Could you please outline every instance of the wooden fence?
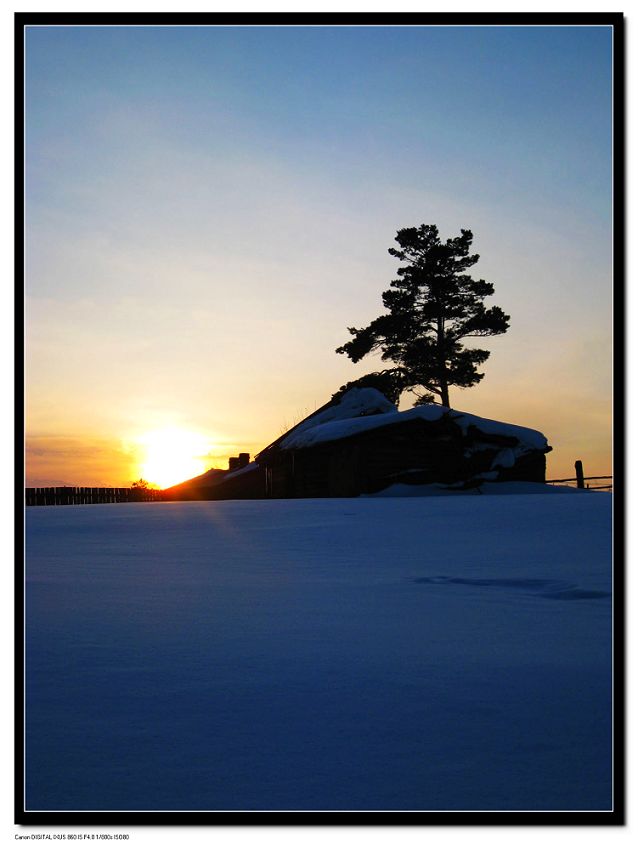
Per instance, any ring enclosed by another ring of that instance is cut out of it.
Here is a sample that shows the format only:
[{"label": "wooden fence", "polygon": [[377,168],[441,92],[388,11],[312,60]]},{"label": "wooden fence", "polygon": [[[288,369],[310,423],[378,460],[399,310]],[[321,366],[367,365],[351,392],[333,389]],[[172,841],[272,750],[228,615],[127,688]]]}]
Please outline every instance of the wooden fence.
[{"label": "wooden fence", "polygon": [[[574,483],[577,488],[581,489],[602,490],[613,491],[613,476],[609,475],[605,476],[584,476],[582,461],[578,460],[575,463],[576,477],[572,478],[547,480],[547,484],[566,484],[572,487]],[[607,482],[592,484],[586,482]]]},{"label": "wooden fence", "polygon": [[34,488],[25,488],[25,506],[64,505],[95,504],[105,503],[163,501],[163,493],[159,490],[135,488],[79,487],[38,487]]}]

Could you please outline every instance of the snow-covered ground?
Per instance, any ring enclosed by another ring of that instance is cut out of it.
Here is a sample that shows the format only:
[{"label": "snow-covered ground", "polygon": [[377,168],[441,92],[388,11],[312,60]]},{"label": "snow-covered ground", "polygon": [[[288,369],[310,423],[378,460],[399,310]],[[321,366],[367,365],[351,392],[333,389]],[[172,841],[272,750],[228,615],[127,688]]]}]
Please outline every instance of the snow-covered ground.
[{"label": "snow-covered ground", "polygon": [[611,495],[602,493],[499,490],[492,484],[488,493],[431,498],[371,498],[323,500],[159,503],[31,508],[27,514],[27,809],[89,810],[608,810],[611,806]]}]

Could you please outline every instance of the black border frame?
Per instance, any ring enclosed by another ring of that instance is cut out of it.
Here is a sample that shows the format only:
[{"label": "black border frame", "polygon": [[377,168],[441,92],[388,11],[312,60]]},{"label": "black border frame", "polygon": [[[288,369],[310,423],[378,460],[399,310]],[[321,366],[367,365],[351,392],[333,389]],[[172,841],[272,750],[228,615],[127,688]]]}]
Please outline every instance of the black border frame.
[{"label": "black border frame", "polygon": [[[14,823],[25,826],[253,826],[559,826],[623,826],[626,822],[625,680],[626,676],[625,523],[625,395],[626,387],[625,354],[626,325],[625,298],[625,21],[623,13],[502,13],[498,12],[412,13],[299,12],[293,13],[172,13],[84,13],[14,13],[15,78],[15,548],[15,754]],[[613,33],[613,260],[614,392],[613,411],[614,541],[613,545],[614,651],[613,717],[614,731],[614,808],[609,811],[136,811],[29,811],[24,809],[24,578],[24,287],[24,35],[26,26],[129,26],[134,25],[159,26],[487,26],[535,26],[586,25],[611,26]]]}]

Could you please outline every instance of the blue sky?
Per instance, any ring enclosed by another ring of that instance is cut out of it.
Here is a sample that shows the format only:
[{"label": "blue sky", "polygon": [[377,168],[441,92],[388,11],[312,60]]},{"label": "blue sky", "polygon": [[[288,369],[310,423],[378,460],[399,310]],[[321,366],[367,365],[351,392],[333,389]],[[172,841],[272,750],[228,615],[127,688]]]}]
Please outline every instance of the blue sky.
[{"label": "blue sky", "polygon": [[[611,30],[603,27],[119,28],[29,28],[27,39],[27,429],[35,451],[54,439],[65,462],[79,456],[77,444],[118,448],[121,477],[136,433],[175,423],[210,436],[212,458],[237,450],[257,451],[296,419],[322,403],[343,383],[376,367],[370,358],[355,366],[333,350],[347,339],[347,326],[361,326],[382,311],[380,296],[397,270],[387,252],[399,227],[437,223],[444,238],[472,228],[480,260],[475,273],[495,282],[495,302],[513,316],[509,333],[492,341],[485,381],[473,390],[452,392],[453,406],[541,429],[556,449],[550,460],[558,476],[580,456],[601,474],[609,470],[611,342]],[[33,470],[38,480],[54,473]]]},{"label": "blue sky", "polygon": [[[399,176],[407,166],[416,169],[415,178],[427,173],[433,162],[444,166],[446,179],[463,179],[473,173],[476,160],[484,165],[478,186],[487,192],[503,168],[515,170],[513,186],[547,201],[547,183],[551,183],[552,201],[567,205],[597,192],[599,202],[609,193],[610,32],[604,28],[490,27],[354,28],[59,28],[29,29],[27,64],[30,156],[47,161],[42,139],[63,146],[72,169],[95,169],[94,154],[103,151],[105,168],[135,140],[102,136],[103,122],[120,109],[135,111],[162,131],[160,140],[191,149],[228,155],[238,149],[267,152],[290,159],[291,166],[326,170],[332,177],[368,178],[378,164],[397,163],[388,176]],[[340,163],[331,162],[333,153],[339,153]]]}]

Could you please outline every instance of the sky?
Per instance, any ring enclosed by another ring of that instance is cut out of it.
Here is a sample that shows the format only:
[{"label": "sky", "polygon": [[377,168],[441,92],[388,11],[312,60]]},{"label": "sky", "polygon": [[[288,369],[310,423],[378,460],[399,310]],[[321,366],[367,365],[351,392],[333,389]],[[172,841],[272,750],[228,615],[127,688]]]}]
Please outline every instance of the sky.
[{"label": "sky", "polygon": [[486,342],[492,353],[478,387],[450,392],[453,408],[539,429],[555,449],[548,457],[548,477],[568,477],[581,458],[587,475],[611,473],[612,136],[611,31],[605,27],[28,27],[26,46],[26,356],[27,483],[124,486],[142,476],[154,479],[153,456],[168,456],[180,441],[200,466],[182,466],[184,479],[211,466],[226,467],[229,454],[256,452],[327,400],[345,382],[380,367],[373,356],[355,365],[334,350],[349,339],[348,326],[362,327],[382,312],[381,293],[396,275],[397,261],[388,254],[398,228],[436,223],[444,239],[471,228],[480,260],[473,273],[495,283],[494,303],[512,317],[509,333]]}]

